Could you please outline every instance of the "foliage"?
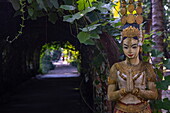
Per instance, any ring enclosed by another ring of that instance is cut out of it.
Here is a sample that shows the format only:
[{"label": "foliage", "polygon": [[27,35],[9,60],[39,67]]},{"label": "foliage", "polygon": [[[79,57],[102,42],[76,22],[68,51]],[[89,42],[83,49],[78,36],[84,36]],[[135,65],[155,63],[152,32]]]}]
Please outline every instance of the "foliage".
[{"label": "foliage", "polygon": [[68,62],[72,64],[78,68],[79,68],[80,63],[79,56],[79,51],[76,51],[74,46],[73,46],[68,42],[62,44],[58,42],[54,42],[52,43],[48,43],[43,46],[41,51],[40,60],[40,67],[41,73],[46,74],[44,73],[48,73],[48,71],[54,69],[54,65],[51,63],[54,61],[56,62],[60,60],[61,56],[62,55],[65,59]]},{"label": "foliage", "polygon": [[[28,19],[33,19],[33,20],[43,16],[48,16],[48,20],[55,24],[57,20],[61,17],[63,17],[63,21],[71,23],[71,24],[76,26],[77,32],[77,37],[81,43],[83,43],[86,45],[93,45],[97,46],[101,45],[97,43],[100,38],[100,34],[103,32],[107,32],[117,40],[121,39],[120,38],[120,28],[121,24],[120,22],[120,18],[116,18],[115,14],[118,15],[118,13],[113,11],[120,10],[116,8],[119,5],[118,0],[113,0],[113,2],[110,2],[110,0],[76,0],[78,1],[70,0],[65,0],[61,1],[57,0],[27,0],[27,3],[26,10],[28,14]],[[95,102],[97,103],[97,107],[96,111],[104,113],[105,111],[106,104],[104,102],[106,98],[104,97],[106,90],[105,85],[106,87],[106,76],[108,75],[107,71],[109,70],[107,64],[107,59],[106,59],[101,47],[98,47],[98,53],[95,53],[94,62],[92,63],[92,67],[96,73],[96,80],[94,80],[94,86],[96,86],[96,95]],[[162,81],[157,82],[157,87],[164,90],[166,89],[168,84],[167,79],[163,80],[163,76],[160,70],[160,64],[167,68],[170,68],[168,64],[170,63],[170,59],[166,59],[164,56],[164,53],[161,52],[152,48],[152,46],[155,43],[148,39],[153,33],[150,34],[145,36],[146,39],[143,46],[143,51],[145,55],[143,56],[143,60],[145,61],[149,61],[151,56],[152,57],[162,57],[164,58],[163,62],[160,63],[155,65],[155,71],[159,77]],[[150,12],[151,5],[149,0],[145,0],[144,3],[144,15],[145,19],[147,19]],[[169,20],[169,10],[165,7],[166,19],[164,20]],[[170,36],[169,38],[168,32],[165,32],[166,36],[166,42],[170,41]],[[163,103],[168,101],[160,100],[158,103],[158,104]],[[164,5],[168,6],[168,4],[164,2],[165,4]],[[169,51],[169,44],[167,48]],[[47,49],[44,49],[44,53],[45,51]],[[109,12],[113,12],[113,14],[111,13]],[[165,27],[168,27],[168,23],[167,26]]]},{"label": "foliage", "polygon": [[63,57],[67,58],[65,60],[71,64],[71,65],[76,66],[79,70],[80,66],[79,68],[81,62],[80,61],[80,56],[79,51],[76,51],[76,48],[68,42],[67,41],[64,45],[63,47],[62,45],[62,49]]},{"label": "foliage", "polygon": [[[156,85],[159,90],[166,90],[164,91],[168,90],[168,86],[170,86],[170,75],[163,77],[163,73],[161,69],[162,67],[162,66],[166,69],[170,69],[170,59],[166,59],[164,56],[164,53],[156,49],[152,48],[155,43],[150,39],[147,38],[150,37],[155,33],[151,32],[150,34],[146,34],[145,36],[145,40],[143,46],[143,52],[147,55],[143,56],[143,60],[146,61],[152,60],[151,57],[158,57],[163,58],[162,62],[161,62],[158,64],[154,64],[156,74],[157,74],[159,81],[156,82]],[[160,100],[155,100],[157,101],[150,103],[155,105],[154,109],[160,109],[170,110],[170,107],[166,105],[168,104],[166,103],[170,103],[170,100],[166,99]],[[159,32],[155,34],[160,35],[162,34]],[[154,111],[157,112],[156,110]]]},{"label": "foliage", "polygon": [[[64,2],[57,0],[26,0],[27,3],[24,12],[26,11],[27,13],[27,19],[31,19],[34,20],[38,18],[44,16],[48,16],[48,20],[55,24],[58,19],[62,17],[63,17],[63,21],[69,22],[73,24],[76,24],[77,28],[77,32],[79,30],[83,31],[78,34],[78,39],[83,43],[87,45],[94,45],[95,43],[94,39],[95,40],[100,38],[99,35],[100,34],[104,31],[108,31],[109,29],[109,33],[113,36],[119,36],[120,27],[117,26],[117,24],[121,25],[120,24],[119,20],[116,20],[110,13],[116,4],[117,3],[113,4],[113,2],[109,2],[107,3],[95,0],[79,0],[75,2],[76,1],[69,1],[63,0]],[[81,34],[83,34],[83,33],[87,35],[83,41],[81,40],[84,38],[80,38]],[[114,31],[112,30],[115,29]]]},{"label": "foliage", "polygon": [[[62,52],[58,52],[55,50],[61,51],[60,49],[60,45],[55,42],[51,43],[49,43],[44,45],[42,48],[40,58],[40,72],[44,74],[48,73],[48,71],[54,69],[55,66],[52,64],[52,62],[55,58],[56,60],[56,56],[59,57],[61,53]],[[52,54],[53,53],[55,54]]]},{"label": "foliage", "polygon": [[40,61],[40,67],[41,73],[45,74],[49,72],[47,71],[54,69],[54,67],[55,67],[52,63],[50,52],[51,51],[47,49],[41,56]]},{"label": "foliage", "polygon": [[[166,48],[166,51],[169,52],[170,50],[170,9],[169,11],[170,4],[169,6],[170,1],[168,0],[163,0],[164,10],[164,24],[165,22],[164,27],[165,28],[164,35],[165,37],[164,42],[166,45],[165,44]],[[170,53],[169,54],[170,56]]]},{"label": "foliage", "polygon": [[101,46],[98,46],[96,50],[95,51],[96,53],[93,59],[93,61],[91,65],[92,65],[92,69],[94,70],[95,77],[93,83],[93,84],[95,88],[95,92],[96,90],[95,95],[94,101],[95,109],[96,113],[107,113],[107,85],[107,77],[109,74],[110,67],[108,61],[108,59],[107,59],[105,54],[100,50],[102,50]]}]

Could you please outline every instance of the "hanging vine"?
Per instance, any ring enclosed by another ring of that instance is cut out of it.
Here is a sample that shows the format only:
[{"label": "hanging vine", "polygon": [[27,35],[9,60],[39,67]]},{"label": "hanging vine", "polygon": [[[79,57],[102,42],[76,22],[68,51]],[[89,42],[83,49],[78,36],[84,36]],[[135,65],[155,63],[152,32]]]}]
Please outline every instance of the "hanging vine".
[{"label": "hanging vine", "polygon": [[18,31],[16,36],[15,34],[15,36],[11,41],[9,35],[6,39],[7,42],[11,43],[15,41],[15,40],[19,38],[19,36],[23,34],[23,28],[25,27],[24,23],[25,19],[25,10],[24,10],[26,6],[26,0],[19,0],[19,3],[21,7],[20,9],[21,15],[21,22],[19,31]]}]

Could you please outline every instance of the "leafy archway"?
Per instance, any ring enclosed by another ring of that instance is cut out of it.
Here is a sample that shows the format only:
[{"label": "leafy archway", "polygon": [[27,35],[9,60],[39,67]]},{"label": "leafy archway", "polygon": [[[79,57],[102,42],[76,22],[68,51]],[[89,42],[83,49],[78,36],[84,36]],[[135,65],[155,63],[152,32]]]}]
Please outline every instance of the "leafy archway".
[{"label": "leafy archway", "polygon": [[51,43],[46,43],[46,44],[42,46],[40,58],[40,67],[39,72],[43,74],[48,73],[48,71],[53,69],[56,67],[53,64],[53,62],[58,62],[60,60],[66,61],[72,65],[77,67],[79,72],[80,70],[79,71],[80,67],[80,56],[79,51],[75,49],[75,47],[68,42],[64,43],[60,42],[53,42]]},{"label": "leafy archway", "polygon": [[[86,71],[82,72],[84,75],[88,75],[87,78],[91,78],[91,83],[94,83],[95,88],[94,92],[95,98],[99,103],[96,108],[96,111],[100,111],[102,112],[106,111],[105,107],[106,105],[104,101],[106,100],[104,96],[105,96],[106,86],[107,86],[106,77],[108,74],[109,67],[114,63],[118,61],[118,57],[119,49],[118,50],[120,36],[121,26],[120,20],[116,18],[113,14],[110,13],[112,8],[116,7],[118,0],[115,0],[112,2],[108,0],[80,0],[76,1],[72,0],[71,1],[63,0],[55,1],[51,0],[47,1],[43,0],[35,0],[37,1],[29,0],[20,0],[22,6],[26,6],[25,10],[28,14],[28,18],[35,19],[44,16],[48,16],[48,20],[54,23],[59,20],[63,17],[63,22],[70,22],[70,31],[73,36],[78,38],[80,42],[86,45],[93,45],[94,48],[86,52],[90,53],[88,59],[89,61],[95,58],[97,62],[93,63],[86,61],[81,62],[85,64],[82,68]],[[149,24],[144,24],[146,30],[148,34],[144,35],[146,39],[143,46],[144,55],[145,54],[147,55],[142,58],[147,61],[152,57],[163,57],[164,60],[155,65],[155,70],[162,81],[157,83],[158,88],[166,90],[168,85],[169,77],[165,77],[165,80],[163,80],[162,71],[160,68],[160,64],[163,64],[165,68],[170,68],[168,64],[169,64],[170,60],[164,57],[163,52],[152,48],[153,45],[155,44],[150,38],[153,34],[158,36],[162,35],[162,32],[155,33],[154,31],[150,33],[150,28]],[[144,12],[146,19],[145,21],[148,22],[150,21],[147,14],[151,14],[149,11],[152,5],[150,1],[146,0],[144,2],[145,9]],[[165,102],[161,100],[157,103],[163,103],[170,102],[166,100]],[[90,71],[85,68],[89,67]],[[21,8],[21,12],[23,12],[23,8]],[[114,53],[112,49],[116,51]],[[166,39],[169,40],[169,37]],[[26,18],[22,18],[23,20]]]}]

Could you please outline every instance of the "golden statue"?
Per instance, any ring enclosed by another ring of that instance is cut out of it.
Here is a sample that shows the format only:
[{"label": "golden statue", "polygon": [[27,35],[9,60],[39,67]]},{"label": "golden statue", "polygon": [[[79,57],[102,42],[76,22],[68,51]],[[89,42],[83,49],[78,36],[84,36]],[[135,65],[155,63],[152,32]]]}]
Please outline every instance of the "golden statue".
[{"label": "golden statue", "polygon": [[[107,97],[108,95],[108,100],[116,102],[113,113],[150,113],[152,112],[148,101],[152,99],[157,99],[158,95],[158,91],[157,91],[155,83],[156,79],[156,75],[151,64],[146,62],[143,62],[139,57],[141,53],[143,38],[142,34],[139,29],[139,26],[137,22],[133,20],[133,23],[128,23],[132,21],[129,21],[126,17],[127,21],[123,23],[125,24],[122,32],[122,41],[123,51],[126,57],[124,61],[116,63],[112,66],[110,70],[110,74],[108,78],[108,92]],[[134,0],[129,0],[129,4],[132,5],[127,8],[132,9],[133,9],[132,4]],[[123,0],[122,4],[125,4],[125,1]],[[125,5],[123,5],[123,8],[125,8]],[[132,10],[130,11],[133,12]]]}]

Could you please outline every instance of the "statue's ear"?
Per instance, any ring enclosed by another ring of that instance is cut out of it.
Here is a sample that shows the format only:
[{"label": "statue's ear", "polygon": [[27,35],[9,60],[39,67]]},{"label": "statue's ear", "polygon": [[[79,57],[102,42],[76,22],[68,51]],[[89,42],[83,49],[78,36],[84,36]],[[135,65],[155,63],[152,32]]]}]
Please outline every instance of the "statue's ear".
[{"label": "statue's ear", "polygon": [[140,53],[142,53],[142,46],[140,46],[140,50],[139,48]]}]

